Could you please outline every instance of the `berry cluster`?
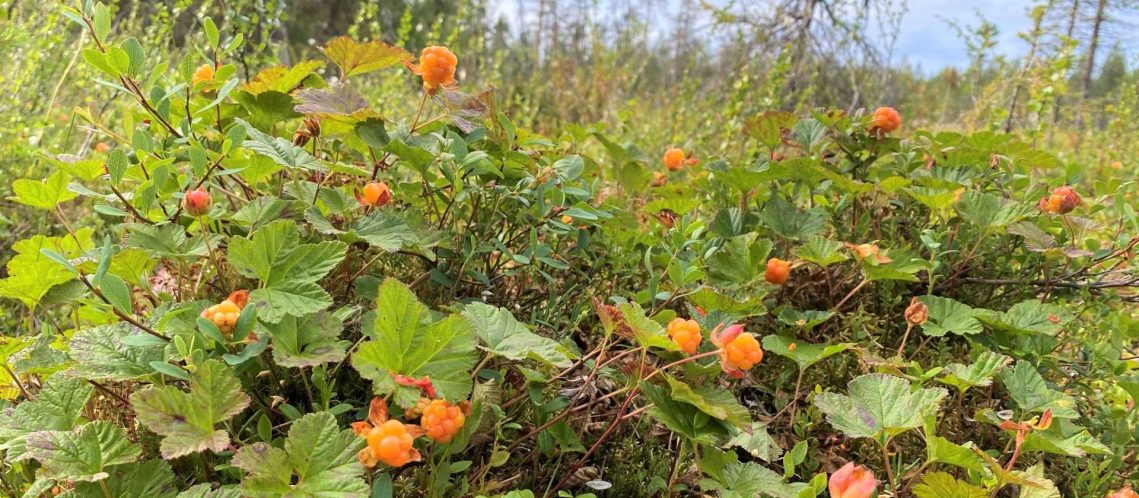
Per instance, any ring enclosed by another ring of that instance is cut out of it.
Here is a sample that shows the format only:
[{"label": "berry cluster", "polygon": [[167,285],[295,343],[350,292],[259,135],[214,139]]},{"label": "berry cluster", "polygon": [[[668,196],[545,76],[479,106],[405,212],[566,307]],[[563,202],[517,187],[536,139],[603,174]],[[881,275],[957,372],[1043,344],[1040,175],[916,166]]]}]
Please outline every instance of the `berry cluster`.
[{"label": "berry cluster", "polygon": [[667,325],[667,331],[672,339],[683,351],[689,355],[694,354],[698,348],[702,340],[700,328],[695,320],[686,320],[682,318],[675,318]]},{"label": "berry cluster", "polygon": [[462,427],[465,421],[465,415],[460,407],[451,404],[445,400],[431,400],[428,406],[424,409],[420,424],[426,432],[427,437],[440,443],[450,442]]},{"label": "berry cluster", "polygon": [[216,325],[221,332],[227,337],[231,336],[241,312],[248,301],[248,291],[240,290],[232,293],[224,300],[220,303],[203,310],[201,316],[209,320]]},{"label": "berry cluster", "polygon": [[369,411],[368,420],[353,423],[352,428],[357,435],[367,441],[367,446],[358,453],[357,458],[365,467],[372,468],[381,462],[392,467],[398,467],[420,460],[421,455],[414,445],[415,439],[424,435],[438,443],[450,443],[462,428],[469,412],[469,403],[465,402],[454,405],[445,400],[423,397],[412,407],[403,413],[404,419],[420,418],[419,425],[388,418],[386,402],[381,398],[377,397],[372,400]]}]

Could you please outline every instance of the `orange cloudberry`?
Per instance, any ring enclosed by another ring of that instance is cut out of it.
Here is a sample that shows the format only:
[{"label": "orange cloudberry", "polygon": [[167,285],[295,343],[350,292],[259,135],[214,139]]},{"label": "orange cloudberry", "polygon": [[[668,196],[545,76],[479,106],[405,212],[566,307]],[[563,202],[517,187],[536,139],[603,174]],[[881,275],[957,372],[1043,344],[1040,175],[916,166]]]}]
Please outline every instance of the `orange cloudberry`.
[{"label": "orange cloudberry", "polygon": [[454,86],[456,82],[454,78],[457,64],[457,56],[447,48],[442,46],[428,46],[422,50],[418,65],[409,65],[412,71],[422,77],[424,89],[430,94],[436,93],[440,88]]},{"label": "orange cloudberry", "polygon": [[211,64],[203,64],[196,69],[192,76],[191,81],[194,86],[203,83],[214,80],[215,70]]},{"label": "orange cloudberry", "polygon": [[770,258],[766,265],[765,280],[770,283],[777,285],[783,285],[789,278],[790,266],[790,262],[777,258]]},{"label": "orange cloudberry", "polygon": [[103,142],[97,142],[94,147],[95,151],[102,153],[108,152],[110,150],[110,146],[107,143]]},{"label": "orange cloudberry", "polygon": [[664,166],[671,171],[678,171],[684,167],[686,159],[686,154],[681,148],[668,148],[663,157]]},{"label": "orange cloudberry", "polygon": [[672,340],[688,355],[694,354],[698,348],[702,339],[702,335],[698,323],[694,320],[689,319],[687,320],[678,317],[670,321],[667,326],[667,331]]},{"label": "orange cloudberry", "polygon": [[361,191],[356,193],[356,197],[359,203],[364,206],[384,207],[392,201],[392,192],[386,183],[382,182],[370,182],[365,185]]},{"label": "orange cloudberry", "polygon": [[1057,188],[1048,196],[1041,198],[1037,206],[1041,211],[1054,214],[1067,214],[1076,208],[1082,201],[1080,196],[1071,186],[1062,186]]},{"label": "orange cloudberry", "polygon": [[871,130],[876,132],[885,133],[889,133],[898,129],[901,124],[901,116],[893,107],[879,107],[874,111],[871,123]]},{"label": "orange cloudberry", "polygon": [[1110,494],[1107,498],[1139,498],[1139,494],[1135,493],[1129,483],[1122,488]]},{"label": "orange cloudberry", "polygon": [[718,330],[712,334],[712,341],[720,350],[721,366],[725,373],[733,377],[739,378],[743,376],[743,372],[750,369],[761,361],[763,357],[763,352],[758,341],[751,333],[744,333],[742,325],[733,325],[725,328],[722,332]]},{"label": "orange cloudberry", "polygon": [[231,335],[242,310],[248,302],[248,291],[240,290],[232,293],[223,301],[202,311],[201,316],[213,322],[223,334],[227,337]]},{"label": "orange cloudberry", "polygon": [[466,418],[465,402],[462,406],[453,405],[445,400],[438,399],[433,401],[425,408],[419,424],[425,431],[427,437],[439,443],[446,443],[451,441],[463,426]]},{"label": "orange cloudberry", "polygon": [[414,440],[423,433],[421,428],[412,424],[405,424],[397,420],[387,418],[387,405],[382,398],[376,397],[371,402],[367,421],[353,422],[352,428],[356,435],[367,440],[367,445],[357,455],[358,459],[364,467],[373,468],[380,462],[395,467],[399,467],[411,462],[419,461],[421,456],[414,446]]}]

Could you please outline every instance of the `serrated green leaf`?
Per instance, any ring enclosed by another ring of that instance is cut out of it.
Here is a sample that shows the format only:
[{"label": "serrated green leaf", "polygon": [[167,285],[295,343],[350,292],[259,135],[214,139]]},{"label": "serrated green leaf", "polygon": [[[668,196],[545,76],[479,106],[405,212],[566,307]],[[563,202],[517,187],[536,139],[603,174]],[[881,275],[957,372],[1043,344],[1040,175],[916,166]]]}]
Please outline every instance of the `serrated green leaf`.
[{"label": "serrated green leaf", "polygon": [[941,382],[955,387],[962,393],[973,387],[991,386],[993,376],[1010,364],[1012,359],[1006,356],[987,351],[977,357],[975,361],[969,365],[954,363],[945,367],[942,378],[937,379]]},{"label": "serrated green leaf", "polygon": [[[766,335],[762,341],[764,350],[789,359],[797,364],[800,370],[804,370],[824,359],[847,350],[855,345],[852,343],[842,343],[833,345],[825,344],[813,344],[801,341],[791,337],[778,335]],[[792,351],[791,345],[795,346]]]},{"label": "serrated green leaf", "polygon": [[571,357],[563,346],[555,341],[531,332],[526,325],[516,320],[509,310],[492,306],[479,302],[474,302],[464,307],[462,315],[473,327],[475,332],[490,352],[517,361],[531,359],[556,367],[568,367],[571,363]]},{"label": "serrated green leaf", "polygon": [[748,428],[739,430],[723,447],[737,447],[766,462],[775,462],[782,456],[783,450],[768,432],[766,424],[758,422],[752,422]]},{"label": "serrated green leaf", "polygon": [[131,397],[131,402],[140,422],[164,437],[160,447],[163,457],[169,459],[206,450],[223,451],[228,447],[230,440],[228,431],[215,429],[216,425],[227,420],[247,407],[251,399],[241,390],[241,384],[225,364],[211,358],[199,365],[191,375],[189,393],[171,386],[151,387],[134,393]]},{"label": "serrated green leaf", "polygon": [[111,325],[106,325],[77,331],[69,344],[71,358],[76,362],[67,373],[90,379],[119,381],[136,379],[151,374],[150,362],[164,361],[163,349],[164,345],[136,346],[124,343],[124,339],[139,336],[142,332],[132,332],[131,325],[122,322]]},{"label": "serrated green leaf", "polygon": [[848,384],[849,396],[830,392],[822,393],[815,397],[815,404],[827,417],[828,423],[851,437],[873,438],[881,442],[909,429],[921,427],[923,416],[934,413],[940,402],[949,393],[943,388],[929,388],[912,391],[909,382],[901,378],[883,374],[870,374],[857,377]]},{"label": "serrated green leaf", "polygon": [[1053,431],[1033,431],[1028,434],[1022,447],[1023,452],[1044,452],[1078,458],[1084,457],[1089,454],[1108,455],[1112,453],[1111,449],[1102,443],[1088,432],[1084,430],[1067,437],[1062,436]]},{"label": "serrated green leaf", "polygon": [[115,466],[108,470],[109,477],[100,482],[77,482],[74,489],[58,496],[60,498],[103,498],[110,496],[117,498],[173,498],[178,491],[174,483],[174,474],[169,464],[162,460],[155,459]]},{"label": "serrated green leaf", "polygon": [[344,325],[329,313],[321,312],[299,318],[287,316],[277,323],[263,324],[263,328],[272,338],[273,356],[275,362],[281,366],[302,368],[345,359],[347,348],[352,344],[339,338]]},{"label": "serrated green leaf", "polygon": [[325,169],[321,162],[303,149],[294,145],[290,141],[280,137],[274,137],[264,133],[248,123],[239,118],[234,119],[240,125],[245,126],[248,138],[243,142],[242,146],[270,159],[275,163],[286,168],[320,171]]},{"label": "serrated green leaf", "polygon": [[355,455],[365,443],[350,430],[342,430],[333,414],[321,412],[307,414],[292,424],[282,450],[263,443],[257,443],[241,448],[234,456],[232,464],[248,473],[241,483],[242,495],[252,498],[276,498],[281,497],[304,498],[368,498],[368,487],[362,478],[364,469]]},{"label": "serrated green leaf", "polygon": [[843,247],[841,242],[830,240],[824,237],[815,235],[809,238],[803,245],[796,249],[796,256],[804,260],[818,265],[824,267],[844,261],[849,257],[842,251]]},{"label": "serrated green leaf", "polygon": [[639,345],[646,348],[655,348],[673,351],[678,351],[679,347],[670,339],[662,325],[647,317],[643,309],[635,303],[621,303],[616,307],[621,311],[626,325]]},{"label": "serrated green leaf", "polygon": [[934,472],[923,476],[921,482],[913,488],[913,493],[919,498],[986,498],[990,495],[985,489],[957,480],[950,474],[942,472]]},{"label": "serrated green leaf", "polygon": [[1071,318],[1070,312],[1062,305],[1051,303],[1042,303],[1038,300],[1033,299],[1014,304],[1007,312],[981,314],[976,317],[993,329],[1015,334],[1030,335],[1040,334],[1054,336],[1060,332]]},{"label": "serrated green leaf", "polygon": [[938,462],[977,472],[983,472],[985,464],[974,452],[971,443],[967,443],[968,446],[959,445],[939,436],[929,436],[926,443],[928,460],[932,462]]},{"label": "serrated green leaf", "polygon": [[977,318],[986,312],[982,310],[978,310],[952,299],[935,296],[922,296],[918,299],[928,307],[928,321],[922,324],[922,330],[928,336],[941,337],[948,333],[953,333],[957,335],[974,335],[983,331],[983,326]]},{"label": "serrated green leaf", "polygon": [[1010,396],[1023,411],[1033,413],[1042,413],[1046,410],[1052,410],[1053,417],[1064,419],[1078,418],[1079,414],[1074,410],[1075,400],[1063,393],[1049,388],[1044,379],[1030,362],[1021,360],[1017,362],[1014,368],[1004,370],[1001,375],[1001,379]]},{"label": "serrated green leaf", "polygon": [[38,477],[69,481],[96,481],[104,479],[110,475],[106,471],[108,467],[137,460],[141,453],[139,446],[131,442],[126,431],[109,421],[100,420],[86,424],[72,431],[40,431],[29,434],[26,440],[28,455],[40,462],[42,467]]},{"label": "serrated green leaf", "polygon": [[376,391],[381,394],[391,393],[397,389],[391,377],[397,374],[418,378],[426,376],[430,378],[441,398],[456,401],[466,399],[472,388],[470,371],[478,360],[473,327],[459,315],[452,315],[434,321],[430,312],[407,286],[397,280],[388,278],[381,286],[376,302],[376,310],[372,340],[363,343],[352,357],[351,363],[364,377],[374,381]]},{"label": "serrated green leaf", "polygon": [[22,402],[10,411],[0,411],[0,450],[6,450],[5,460],[18,461],[27,458],[25,442],[28,435],[37,431],[70,431],[78,420],[84,406],[92,395],[93,387],[84,380],[56,374],[50,377],[34,400]]},{"label": "serrated green leaf", "polygon": [[671,390],[671,395],[674,400],[690,404],[706,414],[723,421],[736,427],[742,427],[751,424],[749,411],[739,403],[731,391],[710,386],[703,386],[693,387],[667,374],[666,380]]},{"label": "serrated green leaf", "polygon": [[42,181],[29,179],[23,179],[15,180],[11,185],[15,196],[10,199],[25,205],[44,210],[51,210],[61,203],[76,198],[78,194],[68,189],[68,175],[62,171],[57,171]]}]

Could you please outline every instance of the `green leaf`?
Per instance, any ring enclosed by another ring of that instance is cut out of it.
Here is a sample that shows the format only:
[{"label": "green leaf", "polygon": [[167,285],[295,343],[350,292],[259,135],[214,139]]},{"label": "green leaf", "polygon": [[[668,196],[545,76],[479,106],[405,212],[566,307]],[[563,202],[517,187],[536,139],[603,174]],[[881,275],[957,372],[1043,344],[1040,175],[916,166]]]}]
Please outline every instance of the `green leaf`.
[{"label": "green leaf", "polygon": [[474,302],[464,307],[462,315],[473,327],[475,332],[490,352],[518,362],[525,359],[535,360],[550,366],[566,368],[572,363],[571,356],[562,345],[552,339],[541,336],[530,331],[526,325],[516,320],[509,310],[492,306],[479,302]]},{"label": "green leaf", "polygon": [[957,388],[963,394],[972,387],[982,387],[991,385],[992,379],[997,373],[1005,368],[1012,361],[1010,357],[987,351],[978,356],[974,362],[967,366],[960,363],[954,363],[947,366],[943,371],[943,375],[938,381]]},{"label": "green leaf", "polygon": [[42,181],[27,179],[20,179],[13,182],[12,187],[15,196],[10,199],[25,205],[44,210],[51,210],[61,203],[76,198],[78,194],[68,189],[68,175],[62,171],[57,171]]},{"label": "green leaf", "polygon": [[758,422],[752,422],[748,428],[741,430],[726,443],[724,447],[737,447],[766,462],[774,462],[782,456],[783,450],[768,432],[766,424]]},{"label": "green leaf", "polygon": [[967,442],[967,446],[959,445],[939,436],[927,436],[927,460],[931,462],[938,462],[977,472],[983,472],[986,464],[974,453],[972,444]]},{"label": "green leaf", "polygon": [[796,249],[796,254],[799,258],[825,268],[830,265],[845,261],[849,257],[842,251],[843,247],[841,242],[831,240],[821,236],[815,236],[811,237],[801,246]]},{"label": "green leaf", "polygon": [[1078,418],[1079,414],[1074,410],[1075,400],[1065,394],[1048,387],[1044,379],[1030,362],[1021,360],[1017,362],[1013,369],[1006,369],[1001,375],[1001,379],[1011,397],[1023,411],[1033,413],[1042,413],[1046,410],[1052,409],[1053,418],[1070,419]]},{"label": "green leaf", "polygon": [[301,318],[286,316],[280,322],[273,324],[264,324],[263,327],[272,338],[273,356],[274,362],[282,366],[302,368],[344,359],[347,349],[351,344],[347,341],[338,339],[344,325],[329,313],[319,312]]},{"label": "green leaf", "polygon": [[132,331],[133,327],[123,321],[112,325],[104,325],[76,332],[69,344],[71,358],[76,362],[67,373],[88,379],[121,381],[137,379],[154,372],[149,363],[164,360],[164,344],[138,345],[127,344],[129,340],[138,338],[146,334]]},{"label": "green leaf", "polygon": [[1013,471],[1012,474],[1033,484],[1029,486],[1020,486],[1019,498],[1062,498],[1062,495],[1054,482],[1044,477],[1044,466],[1039,463],[1024,471]]},{"label": "green leaf", "polygon": [[[380,287],[376,303],[376,310],[372,340],[363,343],[352,357],[352,364],[364,377],[374,381],[376,391],[381,394],[388,394],[398,389],[391,377],[397,374],[415,377],[429,377],[441,398],[453,401],[466,399],[472,388],[471,371],[478,359],[474,328],[459,315],[451,315],[435,321],[430,311],[420,302],[409,288],[397,280],[388,278]],[[396,401],[416,401],[400,398]]]},{"label": "green leaf", "polygon": [[753,498],[757,497],[792,498],[798,498],[801,491],[806,489],[807,485],[801,483],[787,484],[779,474],[754,462],[731,463],[721,470],[722,478],[714,481],[706,478],[700,482],[701,489],[709,491],[720,491],[721,498]]},{"label": "green leaf", "polygon": [[715,281],[727,284],[741,285],[750,283],[758,279],[764,272],[767,259],[771,249],[771,241],[767,239],[758,239],[756,233],[752,232],[748,234],[734,237],[730,239],[717,251],[710,256],[707,261],[709,275]]},{"label": "green leaf", "polygon": [[[824,359],[847,350],[855,345],[852,343],[842,343],[833,345],[823,344],[813,344],[797,340],[792,337],[777,335],[766,335],[762,341],[764,350],[789,359],[797,364],[800,370],[804,370]],[[794,350],[790,349],[793,344],[795,346]]]},{"label": "green leaf", "polygon": [[909,382],[901,378],[883,374],[867,374],[855,378],[848,385],[850,396],[827,392],[816,395],[815,404],[827,417],[828,423],[851,437],[873,438],[881,442],[909,429],[920,427],[924,416],[932,414],[936,411],[940,402],[949,393],[943,388],[932,388],[912,390]]},{"label": "green leaf", "polygon": [[[208,249],[202,237],[189,237],[182,226],[174,223],[169,223],[161,226],[138,224],[125,224],[121,226],[126,234],[124,241],[127,246],[138,248],[156,258],[184,258],[194,256],[208,256]],[[211,238],[210,244],[216,248],[218,239]]]},{"label": "green leaf", "polygon": [[241,389],[241,384],[225,364],[217,360],[211,359],[200,364],[191,375],[189,393],[171,386],[151,387],[134,393],[131,397],[131,402],[141,422],[155,432],[165,437],[161,444],[161,452],[164,458],[170,459],[189,454],[209,450],[220,452],[229,447],[230,439],[227,430],[215,430],[216,425],[225,421],[245,409],[251,400]]},{"label": "green leaf", "polygon": [[1059,304],[1043,303],[1034,299],[1021,302],[1011,307],[1007,312],[983,314],[977,316],[983,323],[997,330],[1014,334],[1031,335],[1041,334],[1051,336],[1058,334],[1071,319],[1071,315],[1065,307]]},{"label": "green leaf", "polygon": [[27,458],[25,442],[28,435],[37,431],[69,431],[74,427],[93,391],[93,387],[84,380],[57,374],[49,378],[34,400],[22,402],[13,409],[6,411],[0,411],[0,449],[7,452],[5,458],[9,461],[18,461]]},{"label": "green leaf", "polygon": [[789,130],[799,120],[795,114],[785,111],[766,111],[757,115],[747,118],[744,125],[744,132],[749,136],[759,141],[772,151],[781,143],[784,130]]},{"label": "green leaf", "polygon": [[238,124],[246,127],[248,138],[243,142],[242,146],[259,154],[269,158],[277,164],[292,169],[300,169],[318,171],[325,169],[321,162],[303,149],[294,145],[290,141],[280,137],[274,137],[266,134],[239,118],[234,118]]},{"label": "green leaf", "polygon": [[392,46],[378,40],[360,43],[344,35],[331,40],[320,50],[340,68],[343,78],[345,78],[394,66],[413,60],[413,56],[399,47]]},{"label": "green leaf", "polygon": [[129,463],[138,459],[141,453],[139,446],[130,440],[126,431],[122,428],[109,421],[100,420],[86,424],[73,431],[39,431],[28,435],[26,444],[29,455],[41,463],[43,469],[36,475],[41,478],[48,478],[66,481],[98,481],[108,477],[107,468],[114,465]]},{"label": "green leaf", "polygon": [[108,496],[116,498],[173,498],[177,491],[174,481],[174,474],[169,464],[162,460],[156,459],[114,466],[108,470],[109,477],[99,482],[77,482],[73,490],[58,497],[60,498],[104,498]]},{"label": "green leaf", "polygon": [[232,464],[248,473],[241,483],[242,495],[252,498],[303,497],[318,498],[335,497],[346,498],[367,498],[369,488],[362,478],[364,469],[355,455],[364,446],[364,440],[358,437],[350,430],[342,430],[332,414],[325,412],[308,414],[293,423],[282,448],[273,447],[266,443],[257,443],[241,448],[234,456]]},{"label": "green leaf", "polygon": [[984,229],[988,229],[1004,227],[1021,220],[1032,212],[1032,207],[999,197],[993,194],[976,191],[967,191],[962,195],[960,200],[956,205],[956,209],[965,220]]},{"label": "green leaf", "polygon": [[66,258],[77,258],[86,251],[94,247],[91,237],[92,229],[84,228],[76,231],[74,236],[50,237],[38,235],[21,240],[13,244],[11,248],[15,253],[7,263],[8,277],[0,281],[0,297],[6,297],[18,300],[31,309],[37,306],[53,287],[74,280],[74,274],[69,270],[44,254],[43,250],[50,250]]},{"label": "green leaf", "polygon": [[723,421],[736,427],[744,427],[751,423],[749,411],[739,403],[731,391],[710,386],[703,386],[693,387],[667,374],[666,379],[670,387],[672,398],[677,401],[690,404],[706,414]]},{"label": "green leaf", "polygon": [[277,323],[287,316],[303,316],[321,311],[329,307],[333,302],[331,296],[318,284],[311,282],[285,282],[272,287],[257,289],[250,293],[250,303],[258,307],[258,315],[261,320],[270,323]]},{"label": "green leaf", "polygon": [[325,64],[321,61],[305,60],[297,63],[290,67],[278,66],[267,67],[260,69],[254,78],[239,89],[244,92],[255,96],[265,92],[277,92],[284,95],[297,88],[302,82]]},{"label": "green leaf", "polygon": [[913,488],[914,495],[918,498],[986,498],[990,495],[985,489],[957,480],[950,474],[942,472],[935,472],[924,475],[921,482]]},{"label": "green leaf", "polygon": [[817,208],[806,211],[800,210],[786,201],[782,197],[776,196],[765,204],[761,217],[765,226],[781,236],[792,239],[802,239],[816,234],[823,231],[829,217],[825,212]]},{"label": "green leaf", "polygon": [[1089,454],[1108,455],[1112,453],[1111,449],[1103,444],[1086,430],[1081,431],[1068,437],[1061,436],[1054,431],[1033,431],[1028,434],[1022,447],[1023,452],[1044,452],[1078,458],[1084,457]]},{"label": "green leaf", "polygon": [[983,331],[982,325],[977,318],[985,313],[985,310],[978,310],[952,299],[935,296],[921,296],[918,300],[927,306],[929,315],[927,323],[922,324],[922,331],[928,336],[941,337],[948,333],[953,333],[957,335],[974,335]]},{"label": "green leaf", "polygon": [[639,387],[648,400],[653,403],[653,407],[648,410],[649,415],[666,426],[672,431],[690,440],[717,446],[730,435],[728,431],[720,421],[708,415],[690,404],[673,399],[668,390],[664,387],[642,382]]},{"label": "green leaf", "polygon": [[222,486],[214,490],[211,484],[198,484],[178,494],[176,498],[243,498],[242,494],[237,486],[231,485]]},{"label": "green leaf", "polygon": [[634,338],[640,346],[647,348],[656,348],[678,352],[679,348],[669,337],[661,324],[647,317],[643,309],[635,303],[621,303],[617,305],[624,318],[625,323],[629,328]]}]

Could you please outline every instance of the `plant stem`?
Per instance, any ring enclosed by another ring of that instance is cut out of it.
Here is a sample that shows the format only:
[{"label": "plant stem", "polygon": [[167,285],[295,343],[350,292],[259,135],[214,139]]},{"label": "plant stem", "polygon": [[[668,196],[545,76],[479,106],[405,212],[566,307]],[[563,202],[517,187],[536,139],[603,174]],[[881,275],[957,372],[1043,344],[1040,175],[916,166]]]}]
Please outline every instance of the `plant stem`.
[{"label": "plant stem", "polygon": [[890,488],[892,493],[896,493],[897,489],[893,473],[888,450],[888,447],[890,440],[888,439],[881,447],[885,470]]}]

